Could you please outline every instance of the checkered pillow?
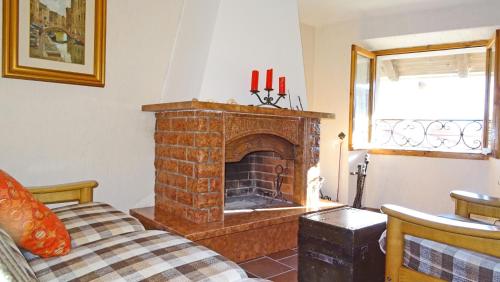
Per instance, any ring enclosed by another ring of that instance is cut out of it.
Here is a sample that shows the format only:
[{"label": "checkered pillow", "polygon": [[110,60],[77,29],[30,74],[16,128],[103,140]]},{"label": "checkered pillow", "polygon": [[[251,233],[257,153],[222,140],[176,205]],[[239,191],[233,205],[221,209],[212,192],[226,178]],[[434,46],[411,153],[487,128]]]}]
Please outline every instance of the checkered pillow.
[{"label": "checkered pillow", "polygon": [[0,229],[0,281],[17,281],[21,282],[30,281],[37,281],[36,277],[33,272],[31,268],[12,239],[4,230]]},{"label": "checkered pillow", "polygon": [[53,211],[63,223],[70,234],[72,247],[76,247],[102,239],[117,235],[138,231],[142,231],[145,229],[138,220],[118,210],[107,204],[95,202],[92,203],[71,205],[53,209]]}]

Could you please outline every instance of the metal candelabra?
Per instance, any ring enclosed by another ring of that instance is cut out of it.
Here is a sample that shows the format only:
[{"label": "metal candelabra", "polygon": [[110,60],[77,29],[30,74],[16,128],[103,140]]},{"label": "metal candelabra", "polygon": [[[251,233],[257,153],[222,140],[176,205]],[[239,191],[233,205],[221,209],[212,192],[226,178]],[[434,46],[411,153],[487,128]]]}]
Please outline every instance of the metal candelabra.
[{"label": "metal candelabra", "polygon": [[274,102],[274,97],[272,97],[270,93],[275,89],[271,89],[265,88],[267,89],[263,89],[267,92],[267,96],[261,97],[259,94],[260,91],[256,90],[251,90],[252,95],[256,95],[261,104],[256,106],[263,106],[267,105],[282,109],[280,108],[283,108],[277,105],[279,101],[287,95],[286,93],[278,93],[278,97],[279,96]]}]

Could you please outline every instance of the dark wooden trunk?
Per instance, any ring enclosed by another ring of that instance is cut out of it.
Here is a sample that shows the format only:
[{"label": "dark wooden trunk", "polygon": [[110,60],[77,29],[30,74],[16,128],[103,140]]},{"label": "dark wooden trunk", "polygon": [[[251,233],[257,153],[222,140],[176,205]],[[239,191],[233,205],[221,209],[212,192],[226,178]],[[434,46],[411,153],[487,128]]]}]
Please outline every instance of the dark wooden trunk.
[{"label": "dark wooden trunk", "polygon": [[372,282],[384,281],[385,261],[385,256],[381,251],[378,244],[378,239],[386,227],[386,216],[378,213],[350,208],[336,209],[302,216],[299,220],[299,281],[309,282],[316,281],[333,281],[346,282],[350,281],[359,282]]}]

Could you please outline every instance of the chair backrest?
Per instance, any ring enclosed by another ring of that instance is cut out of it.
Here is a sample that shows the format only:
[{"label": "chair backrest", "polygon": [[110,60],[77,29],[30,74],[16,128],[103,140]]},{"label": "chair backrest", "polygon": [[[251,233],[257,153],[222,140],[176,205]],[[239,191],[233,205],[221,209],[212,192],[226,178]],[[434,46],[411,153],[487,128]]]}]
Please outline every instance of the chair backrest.
[{"label": "chair backrest", "polygon": [[27,187],[36,199],[46,204],[63,203],[76,201],[80,203],[88,203],[93,201],[93,190],[98,186],[98,182],[93,180],[85,181],[63,184],[47,186],[35,187]]},{"label": "chair backrest", "polygon": [[493,197],[486,195],[465,191],[455,190],[450,193],[450,195],[455,201],[455,214],[464,217],[468,218],[472,214],[488,217],[500,219],[500,198]]},{"label": "chair backrest", "polygon": [[468,250],[482,254],[496,257],[500,257],[500,227],[496,226],[465,222],[448,219],[435,216],[393,205],[384,205],[381,210],[388,215],[386,250],[386,280],[395,282],[400,281],[444,281],[412,270],[403,265],[403,257],[405,245],[405,236],[408,235]]}]

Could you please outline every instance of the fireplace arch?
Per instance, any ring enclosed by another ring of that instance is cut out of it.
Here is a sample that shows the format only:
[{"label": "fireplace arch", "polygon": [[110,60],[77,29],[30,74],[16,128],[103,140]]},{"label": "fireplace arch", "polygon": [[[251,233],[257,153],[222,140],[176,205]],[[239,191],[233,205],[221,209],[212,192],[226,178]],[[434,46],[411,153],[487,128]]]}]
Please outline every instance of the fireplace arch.
[{"label": "fireplace arch", "polygon": [[225,159],[226,163],[237,162],[242,160],[247,155],[254,152],[267,151],[278,153],[284,160],[291,160],[295,159],[295,145],[289,141],[279,136],[271,134],[251,134],[236,139],[226,144],[225,149]]}]

